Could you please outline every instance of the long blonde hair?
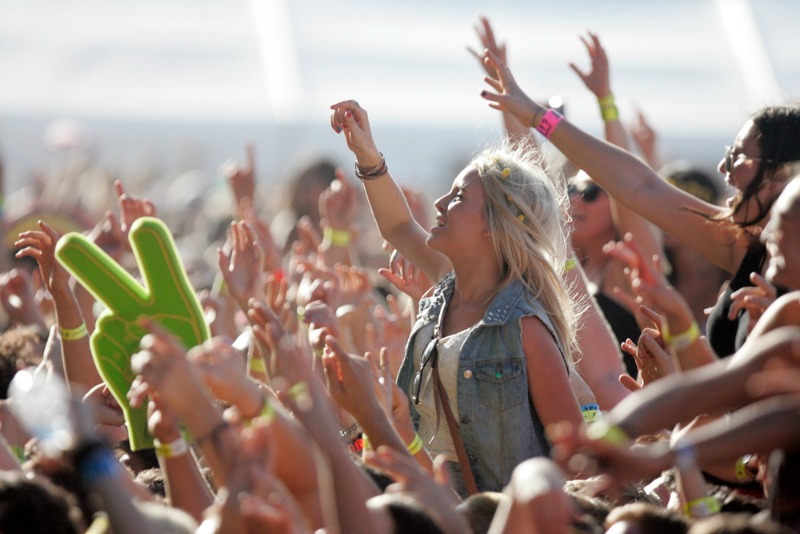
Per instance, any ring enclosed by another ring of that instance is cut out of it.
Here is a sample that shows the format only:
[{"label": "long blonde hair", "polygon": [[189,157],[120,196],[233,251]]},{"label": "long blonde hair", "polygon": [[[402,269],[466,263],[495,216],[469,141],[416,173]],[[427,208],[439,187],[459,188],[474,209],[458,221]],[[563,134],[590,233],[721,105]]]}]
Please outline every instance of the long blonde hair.
[{"label": "long blonde hair", "polygon": [[538,154],[525,145],[505,146],[486,149],[472,160],[470,165],[477,170],[483,187],[487,218],[493,246],[502,275],[498,290],[514,280],[520,279],[528,291],[540,301],[547,312],[564,351],[569,366],[573,367],[573,359],[570,355],[579,353],[576,332],[579,312],[563,278],[564,267],[570,250],[564,229],[567,216],[567,196],[565,187],[552,181],[543,169]]}]

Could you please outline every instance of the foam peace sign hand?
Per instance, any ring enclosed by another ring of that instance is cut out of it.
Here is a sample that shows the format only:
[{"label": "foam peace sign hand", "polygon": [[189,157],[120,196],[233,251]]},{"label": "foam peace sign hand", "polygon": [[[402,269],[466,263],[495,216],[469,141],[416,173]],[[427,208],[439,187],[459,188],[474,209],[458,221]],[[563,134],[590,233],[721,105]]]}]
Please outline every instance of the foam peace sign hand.
[{"label": "foam peace sign hand", "polygon": [[139,316],[146,316],[157,322],[174,335],[189,349],[209,339],[209,331],[204,319],[201,307],[177,253],[175,244],[169,230],[160,220],[150,217],[141,217],[134,222],[128,236],[144,282],[142,286],[115,261],[82,234],[68,233],[60,239],[56,248],[56,258],[98,300],[108,307],[99,317],[90,343],[96,367],[124,412],[132,449],[137,450],[152,446],[152,437],[147,428],[147,403],[137,408],[131,407],[126,395],[135,376],[130,363],[131,356],[139,350],[140,339],[147,333],[136,323]]}]

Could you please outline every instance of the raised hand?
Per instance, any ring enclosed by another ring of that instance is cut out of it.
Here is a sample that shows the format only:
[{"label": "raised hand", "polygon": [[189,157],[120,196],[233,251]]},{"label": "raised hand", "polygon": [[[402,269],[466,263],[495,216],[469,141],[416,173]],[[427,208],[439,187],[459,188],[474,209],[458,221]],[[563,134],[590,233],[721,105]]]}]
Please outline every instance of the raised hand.
[{"label": "raised hand", "polygon": [[743,310],[749,311],[749,318],[748,329],[752,330],[758,320],[763,314],[766,309],[777,297],[777,292],[776,288],[757,272],[750,273],[750,280],[754,285],[741,288],[733,293],[731,297],[732,304],[729,311],[728,320],[735,320],[739,313]]},{"label": "raised hand", "polygon": [[121,230],[125,236],[129,233],[134,222],[141,217],[156,217],[156,209],[154,204],[149,199],[136,197],[125,192],[121,182],[117,179],[114,183],[118,198],[121,222]]},{"label": "raised hand", "polygon": [[382,268],[378,270],[379,274],[393,285],[399,290],[408,295],[417,304],[422,297],[433,285],[431,279],[404,257],[395,249],[390,256],[390,269]]},{"label": "raised hand", "polygon": [[54,251],[59,237],[58,233],[51,227],[42,221],[38,221],[39,230],[19,233],[19,239],[15,242],[15,246],[20,249],[14,257],[19,258],[29,257],[35,259],[39,267],[42,279],[46,288],[51,294],[69,292],[69,274],[56,260]]},{"label": "raised hand", "polygon": [[190,362],[208,388],[216,398],[234,406],[238,409],[242,417],[250,419],[258,415],[263,406],[264,401],[256,383],[247,377],[246,368],[246,354],[235,349],[228,340],[221,338],[214,338],[193,348],[188,352],[187,357]]},{"label": "raised hand", "polygon": [[243,311],[247,309],[249,300],[258,297],[262,284],[261,254],[252,230],[245,222],[232,222],[227,239],[226,246],[217,250],[218,264],[224,280],[230,294]]},{"label": "raised hand", "polygon": [[509,68],[501,58],[487,50],[484,57],[487,67],[496,71],[496,78],[488,76],[483,79],[496,91],[492,92],[485,90],[481,92],[481,96],[488,101],[491,108],[510,113],[524,125],[533,125],[536,118],[545,111],[524,93],[515,80]]},{"label": "raised hand", "polygon": [[575,63],[569,63],[570,68],[574,71],[592,93],[599,99],[603,98],[611,94],[609,76],[609,65],[607,56],[603,48],[597,35],[591,32],[587,32],[588,39],[582,36],[579,36],[587,50],[591,60],[590,70],[585,72],[579,69]]},{"label": "raised hand", "polygon": [[641,110],[637,110],[635,119],[629,126],[629,130],[631,137],[649,166],[654,169],[659,169],[661,166],[661,159],[658,152],[658,136]]},{"label": "raised hand", "polygon": [[11,324],[28,325],[34,325],[46,331],[47,326],[37,306],[35,296],[31,284],[30,276],[24,269],[14,269],[0,275],[0,302],[9,319]]},{"label": "raised hand", "polygon": [[237,210],[241,213],[243,207],[251,205],[253,201],[256,189],[255,174],[255,151],[252,143],[245,144],[246,158],[245,163],[241,164],[234,160],[228,160],[221,167],[220,171],[227,181],[232,192]]},{"label": "raised hand", "polygon": [[345,173],[340,169],[335,170],[336,178],[322,194],[319,201],[320,215],[331,228],[340,231],[351,231],[356,212],[356,200],[355,191],[347,179]]},{"label": "raised hand", "polygon": [[67,234],[58,241],[55,257],[98,299],[108,307],[100,316],[91,339],[92,351],[97,368],[125,413],[133,450],[151,446],[152,440],[146,428],[146,407],[133,409],[126,396],[135,375],[130,364],[130,358],[139,348],[139,343],[145,332],[136,320],[142,315],[149,317],[177,336],[186,347],[192,347],[206,340],[209,336],[202,310],[179,258],[173,239],[165,225],[157,219],[145,217],[136,221],[130,231],[129,238],[136,255],[143,281],[142,286],[118,264],[84,236],[76,233]]},{"label": "raised hand", "polygon": [[336,133],[344,133],[345,138],[348,148],[355,154],[360,166],[365,167],[374,167],[380,163],[381,157],[373,139],[367,113],[355,100],[348,100],[331,105],[331,125]]},{"label": "raised hand", "polygon": [[186,349],[178,339],[149,319],[141,318],[140,325],[147,334],[141,338],[140,349],[131,357],[132,371],[138,375],[126,396],[132,406],[147,408],[146,396],[157,396],[161,404],[182,417],[193,412],[198,406],[196,402],[200,399],[205,403],[211,403],[211,397],[186,357]]},{"label": "raised hand", "polygon": [[487,76],[494,77],[496,73],[491,69],[487,65],[483,60],[484,56],[484,50],[489,50],[499,58],[503,63],[507,63],[507,49],[505,43],[497,43],[491,24],[487,17],[480,17],[479,24],[475,24],[474,28],[478,37],[481,42],[482,48],[480,52],[468,46],[467,49],[481,64],[486,71]]}]

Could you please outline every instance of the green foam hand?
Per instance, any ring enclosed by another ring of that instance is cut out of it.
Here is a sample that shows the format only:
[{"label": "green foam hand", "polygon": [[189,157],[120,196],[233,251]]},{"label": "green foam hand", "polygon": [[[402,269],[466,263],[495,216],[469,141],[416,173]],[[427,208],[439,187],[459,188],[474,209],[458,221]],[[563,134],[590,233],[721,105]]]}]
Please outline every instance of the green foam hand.
[{"label": "green foam hand", "polygon": [[141,217],[133,224],[129,233],[129,238],[143,281],[143,286],[96,245],[79,233],[68,233],[59,240],[56,249],[56,258],[95,298],[107,306],[98,318],[91,340],[91,348],[96,367],[124,412],[132,451],[152,447],[153,439],[147,428],[147,406],[131,407],[126,395],[135,376],[130,365],[131,356],[139,350],[139,343],[145,332],[136,322],[140,316],[148,316],[179,338],[188,349],[209,339],[209,331],[203,316],[202,309],[179,257],[172,236],[166,226],[157,218]]}]

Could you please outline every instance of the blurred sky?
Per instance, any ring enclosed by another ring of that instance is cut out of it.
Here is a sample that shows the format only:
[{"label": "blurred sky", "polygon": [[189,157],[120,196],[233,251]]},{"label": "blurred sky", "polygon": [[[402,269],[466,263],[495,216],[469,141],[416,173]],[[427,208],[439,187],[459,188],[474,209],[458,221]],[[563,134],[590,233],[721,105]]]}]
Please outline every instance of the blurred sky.
[{"label": "blurred sky", "polygon": [[478,97],[483,85],[480,67],[464,48],[478,43],[472,27],[481,13],[491,17],[499,36],[508,43],[510,63],[522,87],[535,97],[562,95],[570,119],[595,134],[602,127],[595,101],[567,65],[571,60],[586,68],[589,59],[577,36],[588,29],[599,33],[610,56],[613,88],[625,119],[641,108],[659,132],[666,153],[712,169],[750,111],[800,94],[800,1],[792,0],[504,1],[445,0],[396,2],[293,0],[0,0],[0,149],[12,187],[25,181],[31,171],[47,166],[59,155],[45,148],[44,129],[56,118],[76,118],[99,162],[123,177],[147,167],[167,179],[193,167],[208,184],[219,180],[215,169],[227,157],[242,157],[245,140],[256,142],[261,180],[273,184],[288,173],[298,153],[317,149],[349,167],[353,162],[342,140],[328,128],[328,106],[339,99],[356,98],[369,111],[376,139],[398,179],[439,190],[452,179],[454,167],[499,133],[499,117]]}]

